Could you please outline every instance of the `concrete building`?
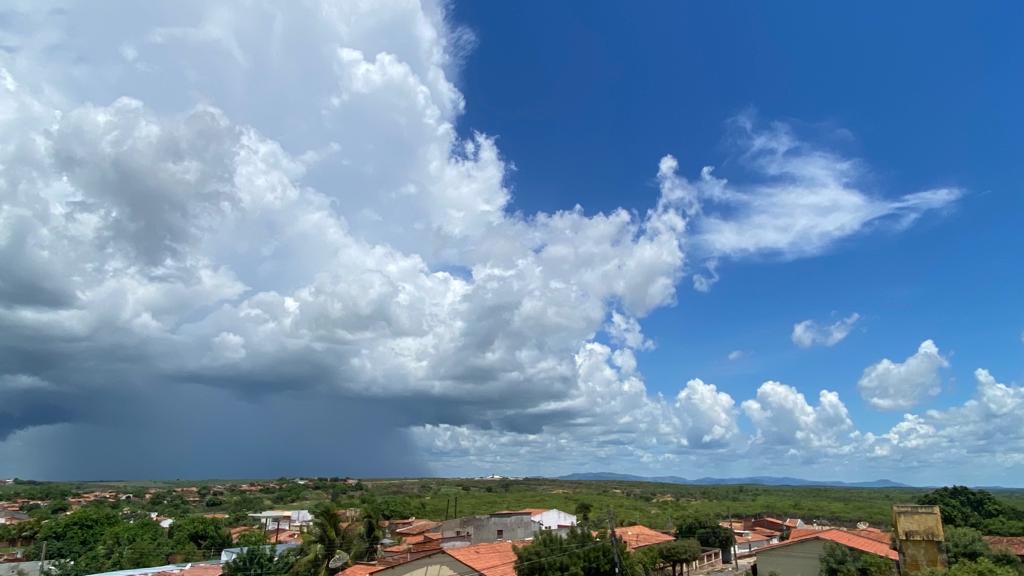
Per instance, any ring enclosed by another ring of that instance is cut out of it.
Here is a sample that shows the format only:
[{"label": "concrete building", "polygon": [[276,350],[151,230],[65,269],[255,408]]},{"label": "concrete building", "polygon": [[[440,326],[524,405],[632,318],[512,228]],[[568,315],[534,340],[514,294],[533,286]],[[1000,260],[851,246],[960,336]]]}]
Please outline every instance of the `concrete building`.
[{"label": "concrete building", "polygon": [[894,533],[897,543],[901,573],[910,573],[929,568],[946,569],[946,559],[944,549],[944,535],[939,506],[930,505],[893,505],[893,521]]},{"label": "concrete building", "polygon": [[248,516],[258,520],[265,531],[278,530],[294,530],[301,531],[312,522],[312,516],[308,510],[270,510],[258,513],[248,514]]},{"label": "concrete building", "polygon": [[783,576],[818,576],[820,569],[820,559],[828,542],[833,542],[862,553],[872,554],[891,560],[894,567],[900,556],[886,544],[871,538],[843,530],[832,529],[817,532],[800,538],[789,540],[758,550],[756,560],[756,575],[767,575],[773,572]]},{"label": "concrete building", "polygon": [[471,544],[479,544],[513,540],[524,540],[533,537],[536,532],[542,529],[541,523],[533,519],[529,512],[519,511],[515,512],[502,512],[493,514],[458,518],[442,522],[438,530],[444,538],[469,537]]},{"label": "concrete building", "polygon": [[531,518],[540,524],[543,530],[555,530],[566,529],[577,524],[577,520],[575,515],[556,509],[527,509],[531,514]]}]

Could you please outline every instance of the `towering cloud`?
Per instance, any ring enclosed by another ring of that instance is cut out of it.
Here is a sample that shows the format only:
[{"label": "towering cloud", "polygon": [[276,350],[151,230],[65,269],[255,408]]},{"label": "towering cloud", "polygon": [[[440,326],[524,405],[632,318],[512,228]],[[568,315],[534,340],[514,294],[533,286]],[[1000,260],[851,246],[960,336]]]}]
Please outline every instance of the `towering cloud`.
[{"label": "towering cloud", "polygon": [[[885,201],[856,189],[856,163],[801,143],[781,125],[763,129],[740,119],[752,182],[733,185],[708,170],[689,182],[669,155],[651,167],[661,189],[654,204],[593,213],[582,208],[532,215],[511,211],[507,163],[491,135],[459,136],[455,126],[465,102],[453,80],[473,35],[450,23],[440,5],[407,0],[288,4],[123,3],[100,14],[90,3],[25,3],[0,21],[0,306],[0,474],[42,477],[244,476],[345,471],[350,474],[455,473],[499,464],[510,470],[571,444],[579,462],[602,456],[645,463],[745,449],[734,398],[714,385],[690,379],[672,401],[647,392],[636,354],[655,345],[641,331],[645,317],[674,302],[692,250],[706,263],[694,286],[712,290],[719,260],[762,252],[792,257],[817,254],[876,220],[908,222],[957,198],[954,190],[932,190]],[[813,408],[792,388],[768,382],[742,407],[763,437],[836,451],[852,425],[838,396],[824,391]],[[800,423],[792,435],[782,428],[790,417]]]}]

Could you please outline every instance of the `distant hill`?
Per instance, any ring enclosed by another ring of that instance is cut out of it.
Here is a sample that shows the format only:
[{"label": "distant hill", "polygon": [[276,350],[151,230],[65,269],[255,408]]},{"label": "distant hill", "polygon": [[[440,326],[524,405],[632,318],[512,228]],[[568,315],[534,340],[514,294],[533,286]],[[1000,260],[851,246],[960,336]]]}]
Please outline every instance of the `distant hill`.
[{"label": "distant hill", "polygon": [[606,472],[596,472],[592,473],[575,473],[559,477],[560,480],[575,480],[579,481],[594,480],[631,481],[699,485],[719,485],[742,484],[774,486],[821,486],[844,487],[885,488],[909,487],[911,486],[886,479],[858,482],[828,481],[808,480],[790,477],[758,476],[734,478],[717,478],[707,477],[696,479],[691,479],[675,476],[659,476],[649,477],[627,474],[622,474]]}]

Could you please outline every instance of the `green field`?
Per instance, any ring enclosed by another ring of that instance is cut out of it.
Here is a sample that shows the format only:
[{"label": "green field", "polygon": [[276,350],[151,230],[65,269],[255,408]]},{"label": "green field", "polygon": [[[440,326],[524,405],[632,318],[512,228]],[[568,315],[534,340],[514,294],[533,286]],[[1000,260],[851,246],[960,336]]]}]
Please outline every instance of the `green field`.
[{"label": "green field", "polygon": [[[912,502],[929,490],[921,488],[875,488],[793,487],[742,485],[701,486],[624,481],[568,481],[547,479],[493,480],[427,479],[363,480],[364,489],[344,489],[343,483],[324,481],[301,485],[283,479],[278,481],[281,487],[242,497],[229,494],[213,505],[201,503],[193,507],[194,512],[231,511],[237,513],[277,507],[302,508],[333,497],[341,507],[362,507],[370,501],[391,516],[413,516],[436,519],[454,516],[456,503],[458,515],[480,514],[509,509],[547,507],[573,512],[580,502],[590,503],[594,515],[604,519],[610,511],[618,524],[638,522],[659,529],[670,528],[680,518],[692,515],[711,516],[719,518],[764,514],[782,517],[798,517],[805,521],[847,526],[863,521],[879,527],[889,526],[891,504]],[[139,491],[154,489],[166,490],[188,486],[235,486],[246,481],[207,480],[203,481],[103,482],[67,484],[43,484],[35,487],[0,486],[0,499],[24,493],[27,488],[55,493],[98,490]],[[1024,509],[1024,490],[1000,490],[993,493],[1000,501]],[[160,506],[137,500],[129,505],[139,508],[158,510]],[[180,501],[175,512],[183,512]]]}]

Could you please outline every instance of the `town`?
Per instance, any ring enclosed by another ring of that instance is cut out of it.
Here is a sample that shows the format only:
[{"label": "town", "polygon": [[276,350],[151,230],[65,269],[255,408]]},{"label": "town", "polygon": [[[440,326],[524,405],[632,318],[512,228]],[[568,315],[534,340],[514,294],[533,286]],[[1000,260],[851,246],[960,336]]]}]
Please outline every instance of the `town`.
[{"label": "town", "polygon": [[[957,487],[883,495],[912,500],[888,504],[888,518],[880,519],[865,505],[862,521],[853,512],[802,518],[786,514],[782,506],[795,487],[670,487],[637,483],[566,482],[495,477],[466,480],[360,480],[349,478],[301,478],[270,481],[179,483],[164,486],[124,483],[70,485],[7,480],[0,488],[0,576],[249,576],[253,575],[384,576],[440,575],[527,576],[548,574],[749,575],[808,576],[927,574],[1020,576],[1024,571],[1024,513],[1015,503],[981,490]],[[824,488],[809,493],[801,509],[859,493],[868,502],[877,490],[846,491]],[[742,510],[742,514],[715,515],[701,498]],[[642,507],[652,514],[629,517],[637,508],[626,505],[650,494],[661,492]],[[533,499],[537,506],[483,509],[498,502],[518,503]],[[767,508],[753,513],[736,495]],[[540,505],[554,499],[564,503],[564,509]]]}]

